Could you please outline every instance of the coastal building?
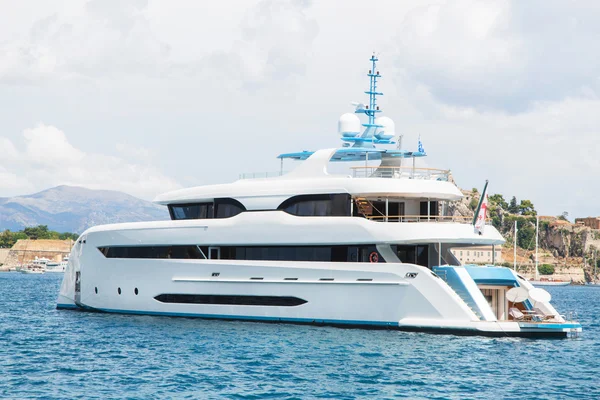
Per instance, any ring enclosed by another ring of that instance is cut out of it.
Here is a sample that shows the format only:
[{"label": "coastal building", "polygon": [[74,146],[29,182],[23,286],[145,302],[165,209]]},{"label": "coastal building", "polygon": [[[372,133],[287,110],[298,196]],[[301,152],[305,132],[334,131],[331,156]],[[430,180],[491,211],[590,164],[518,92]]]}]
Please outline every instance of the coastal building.
[{"label": "coastal building", "polygon": [[30,263],[37,258],[46,258],[52,261],[58,262],[62,261],[64,257],[69,255],[73,242],[72,240],[38,240],[22,239],[17,241],[8,253],[4,261],[3,268],[12,269],[24,264]]},{"label": "coastal building", "polygon": [[587,227],[594,229],[600,229],[600,217],[588,217],[586,218],[576,218],[575,221],[576,224],[581,224]]},{"label": "coastal building", "polygon": [[501,246],[495,246],[494,250],[492,246],[473,246],[469,247],[465,247],[455,248],[451,250],[455,257],[459,260],[461,264],[490,264],[494,263],[498,264],[502,262],[502,250]]}]

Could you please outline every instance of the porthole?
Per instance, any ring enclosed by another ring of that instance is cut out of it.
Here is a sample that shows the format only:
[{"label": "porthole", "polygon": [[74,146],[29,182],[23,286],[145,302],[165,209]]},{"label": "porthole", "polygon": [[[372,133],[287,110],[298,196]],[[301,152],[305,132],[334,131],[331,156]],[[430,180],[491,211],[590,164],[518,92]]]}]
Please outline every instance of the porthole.
[{"label": "porthole", "polygon": [[118,294],[121,295],[121,289],[119,286],[118,290]]},{"label": "porthole", "polygon": [[99,288],[95,287],[95,293],[98,294],[98,289]]},{"label": "porthole", "polygon": [[138,295],[139,292],[137,287],[136,289],[135,287],[134,291],[135,295]]}]

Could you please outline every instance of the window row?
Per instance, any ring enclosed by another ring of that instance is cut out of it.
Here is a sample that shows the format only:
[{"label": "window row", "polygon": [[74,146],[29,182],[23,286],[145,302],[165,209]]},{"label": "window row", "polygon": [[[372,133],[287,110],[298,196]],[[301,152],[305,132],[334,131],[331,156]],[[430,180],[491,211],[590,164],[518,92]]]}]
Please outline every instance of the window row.
[{"label": "window row", "polygon": [[245,208],[241,203],[234,199],[225,198],[223,199],[216,199],[212,202],[185,204],[177,204],[169,205],[169,210],[172,220],[197,219],[228,218],[236,215],[247,210]]},{"label": "window row", "polygon": [[106,258],[157,259],[207,259],[246,260],[295,261],[349,262],[386,262],[377,250],[375,245],[351,245],[329,246],[224,246],[216,247],[189,245],[179,246],[129,246],[99,247],[98,249]]},{"label": "window row", "polygon": [[[350,216],[350,204],[351,198],[349,194],[325,194],[321,195],[303,195],[295,196],[283,202],[277,209],[296,216]],[[175,204],[169,205],[169,211],[172,220],[197,219],[226,218],[234,216],[247,210],[238,200],[227,198],[221,199],[216,199],[212,202],[207,202],[184,204]]]}]

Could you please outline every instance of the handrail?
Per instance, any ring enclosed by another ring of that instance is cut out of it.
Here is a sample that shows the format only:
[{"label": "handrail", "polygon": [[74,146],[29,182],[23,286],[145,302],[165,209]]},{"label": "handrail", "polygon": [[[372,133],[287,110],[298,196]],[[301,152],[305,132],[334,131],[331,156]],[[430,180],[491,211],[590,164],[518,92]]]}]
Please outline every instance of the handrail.
[{"label": "handrail", "polygon": [[246,179],[256,179],[267,178],[278,177],[283,175],[287,173],[287,171],[270,171],[266,172],[243,173],[239,174],[239,179],[241,180]]},{"label": "handrail", "polygon": [[[394,220],[391,222],[449,222],[472,223],[474,217],[462,216],[445,216],[429,215],[431,216],[423,215],[387,215],[389,216],[381,215],[373,215],[364,217],[370,220],[375,220],[379,222],[388,220]],[[486,224],[491,224],[491,219],[486,219]]]},{"label": "handrail", "polygon": [[353,177],[358,178],[366,178],[370,177],[385,178],[394,178],[417,179],[448,181],[450,173],[450,170],[446,170],[430,168],[423,168],[387,166],[355,166],[350,168],[353,172]]}]

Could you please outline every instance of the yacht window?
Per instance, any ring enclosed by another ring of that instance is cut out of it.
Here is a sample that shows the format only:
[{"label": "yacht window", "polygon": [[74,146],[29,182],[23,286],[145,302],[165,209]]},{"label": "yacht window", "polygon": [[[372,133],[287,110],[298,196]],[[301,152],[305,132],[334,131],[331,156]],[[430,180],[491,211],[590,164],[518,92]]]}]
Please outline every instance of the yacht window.
[{"label": "yacht window", "polygon": [[213,202],[209,203],[184,204],[180,205],[170,205],[169,207],[172,219],[174,220],[197,219],[204,219],[213,217]]},{"label": "yacht window", "polygon": [[234,199],[215,199],[215,218],[227,218],[232,217],[246,211],[245,207],[238,201]]},{"label": "yacht window", "polygon": [[311,246],[225,246],[215,247],[188,245],[180,246],[129,246],[99,247],[98,250],[107,258],[165,259],[204,259],[247,260],[296,261],[329,262],[358,262],[381,263],[385,261],[374,245]]},{"label": "yacht window", "polygon": [[[438,215],[438,201],[422,201],[424,202],[420,202],[420,216],[428,216],[428,215],[432,217]],[[428,208],[427,206],[429,202],[429,214],[428,212]]]},{"label": "yacht window", "polygon": [[283,202],[277,209],[298,216],[350,216],[350,195],[346,194],[326,194],[324,195],[305,195],[295,196]]},{"label": "yacht window", "polygon": [[224,198],[220,199],[217,199],[213,202],[209,202],[188,204],[178,204],[168,205],[172,220],[200,219],[223,218],[227,218],[232,217],[242,212],[246,211],[245,207],[237,200],[229,198]]},{"label": "yacht window", "polygon": [[[361,245],[357,246],[233,246],[221,247],[221,259],[248,260],[296,261],[349,262],[386,262],[383,258],[376,250],[375,245]],[[371,261],[369,257],[373,252],[377,256],[371,258],[376,261]]]},{"label": "yacht window", "polygon": [[127,246],[105,247],[98,247],[99,251],[107,258],[129,258],[162,259],[203,259],[205,258],[201,250],[196,246],[191,245],[187,246]]},{"label": "yacht window", "polygon": [[427,267],[429,266],[428,259],[428,245],[399,245],[397,246],[392,246],[401,262],[406,263],[415,264]]}]

